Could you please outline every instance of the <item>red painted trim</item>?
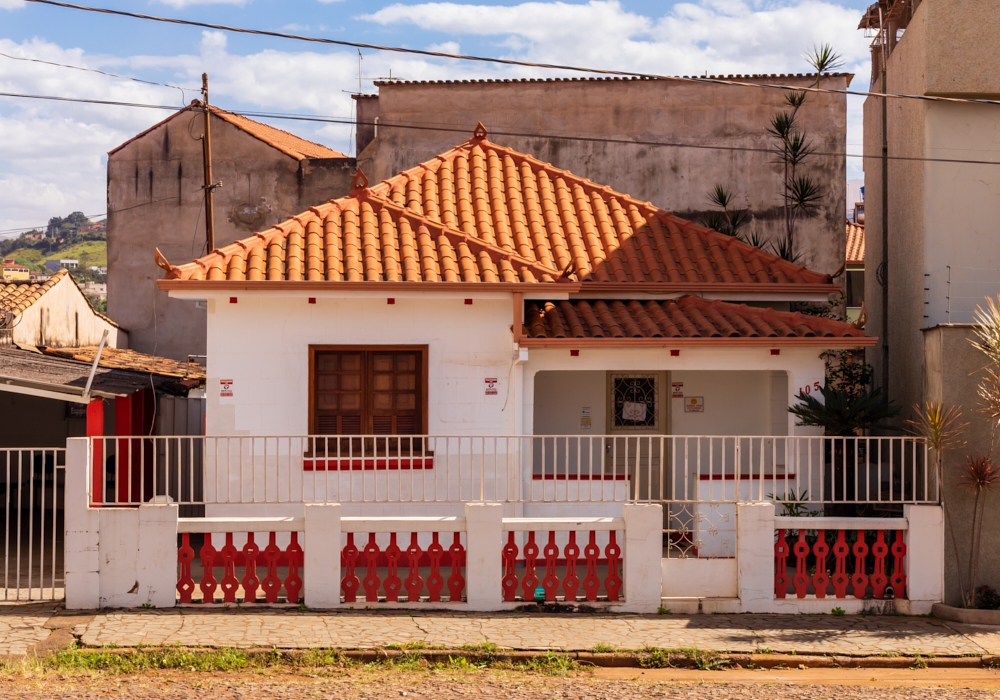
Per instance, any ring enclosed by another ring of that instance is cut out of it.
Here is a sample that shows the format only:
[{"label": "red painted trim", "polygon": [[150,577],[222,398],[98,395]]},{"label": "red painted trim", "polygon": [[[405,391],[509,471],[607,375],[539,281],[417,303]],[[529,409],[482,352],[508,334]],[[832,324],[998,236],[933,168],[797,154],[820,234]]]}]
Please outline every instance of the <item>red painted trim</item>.
[{"label": "red painted trim", "polygon": [[363,471],[426,470],[433,469],[433,457],[413,458],[380,458],[331,458],[309,459],[304,460],[302,468],[306,471]]},{"label": "red painted trim", "polygon": [[[774,475],[770,474],[759,475],[741,474],[739,480],[770,480],[774,479],[789,480],[796,478],[794,473]],[[724,480],[728,481],[735,480],[735,474],[699,474],[699,480],[704,481],[715,481]]]},{"label": "red painted trim", "polygon": [[543,480],[548,481],[552,480],[587,481],[625,481],[630,479],[629,475],[625,474],[596,474],[592,475],[586,474],[532,474],[532,480]]}]

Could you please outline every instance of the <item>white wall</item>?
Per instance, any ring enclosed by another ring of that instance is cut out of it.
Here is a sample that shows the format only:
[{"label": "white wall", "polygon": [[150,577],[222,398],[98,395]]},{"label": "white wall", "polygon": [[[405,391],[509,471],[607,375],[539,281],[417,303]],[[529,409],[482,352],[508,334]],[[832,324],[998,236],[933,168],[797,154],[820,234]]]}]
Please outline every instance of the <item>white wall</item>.
[{"label": "white wall", "polygon": [[[534,387],[536,407],[533,434],[542,435],[565,435],[588,434],[601,435],[607,433],[607,373],[603,371],[545,371],[536,374]],[[592,424],[588,431],[581,426],[582,409],[589,407]]]},{"label": "white wall", "polygon": [[[511,330],[512,305],[508,294],[491,299],[476,298],[473,305],[466,305],[462,298],[399,298],[391,306],[384,295],[374,298],[317,298],[317,303],[309,305],[307,298],[242,294],[233,305],[228,298],[209,299],[207,425],[208,435],[303,435],[308,433],[309,345],[429,345],[428,428],[430,434],[513,434],[516,399],[511,381],[514,358]],[[220,399],[219,379],[233,379],[233,397]],[[485,378],[499,379],[497,396],[485,396]]]},{"label": "white wall", "polygon": [[70,276],[66,275],[31,306],[21,314],[15,326],[14,339],[16,343],[37,346],[67,347],[94,346],[98,345],[105,329],[109,331],[108,347],[128,348],[128,333],[96,313]]}]

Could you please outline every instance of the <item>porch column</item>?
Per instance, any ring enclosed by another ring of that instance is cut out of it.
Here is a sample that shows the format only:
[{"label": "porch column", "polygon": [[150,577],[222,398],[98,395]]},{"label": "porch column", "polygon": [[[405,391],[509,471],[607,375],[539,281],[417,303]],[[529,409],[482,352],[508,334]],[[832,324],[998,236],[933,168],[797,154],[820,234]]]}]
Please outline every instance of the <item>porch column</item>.
[{"label": "porch column", "polygon": [[907,581],[906,586],[906,597],[910,602],[910,615],[931,614],[933,604],[943,602],[944,598],[945,544],[943,509],[936,505],[904,505],[904,516],[908,522],[906,537],[907,549],[905,561]]},{"label": "porch column", "polygon": [[466,597],[469,608],[475,611],[494,611],[502,609],[503,593],[502,585],[503,567],[503,505],[499,503],[467,503],[465,507],[466,523]]},{"label": "porch column", "polygon": [[739,597],[742,612],[774,612],[774,504],[770,502],[739,502],[737,506],[737,557]]},{"label": "porch column", "polygon": [[661,503],[651,504],[625,504],[622,509],[625,522],[624,545],[624,568],[625,610],[642,613],[655,613],[660,606],[662,590],[662,551],[663,511]]},{"label": "porch column", "polygon": [[[67,442],[65,481],[64,519],[65,523],[64,561],[66,609],[98,609],[100,600],[99,553],[99,511],[89,508],[87,482],[89,476],[95,482],[98,476],[103,480],[103,466],[101,460],[90,454],[90,441],[86,438],[69,438]],[[91,406],[96,402],[103,412],[102,401],[98,399],[88,407],[88,430],[89,434]],[[102,470],[95,475],[94,465],[100,465]],[[99,442],[95,442],[94,447],[99,449]],[[100,491],[95,491],[95,496],[99,497]]]},{"label": "porch column", "polygon": [[310,609],[331,609],[340,607],[341,561],[341,504],[306,504],[304,509],[305,521],[305,539],[303,547],[303,601]]}]

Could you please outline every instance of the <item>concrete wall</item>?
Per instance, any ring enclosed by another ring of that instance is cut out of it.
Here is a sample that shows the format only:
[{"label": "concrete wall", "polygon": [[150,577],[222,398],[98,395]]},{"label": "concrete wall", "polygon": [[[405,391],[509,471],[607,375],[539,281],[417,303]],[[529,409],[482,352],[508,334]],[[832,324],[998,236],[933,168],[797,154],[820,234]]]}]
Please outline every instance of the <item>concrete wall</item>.
[{"label": "concrete wall", "polygon": [[[995,223],[1000,215],[1000,171],[995,166],[894,160],[888,162],[888,309],[888,337],[879,340],[888,344],[890,396],[906,410],[919,401],[924,344],[919,329],[942,323],[972,321],[972,310],[986,296],[1000,292],[1000,242],[995,235]],[[1000,95],[1000,80],[991,60],[1000,48],[1000,17],[992,0],[922,0],[887,63],[887,90],[891,93],[970,96],[996,98]],[[887,106],[889,156],[997,161],[1000,147],[994,136],[1000,128],[1000,112],[987,106],[924,103],[912,100],[890,100]],[[883,238],[882,169],[882,101],[871,97],[865,103],[865,154],[867,267],[874,272],[882,261]],[[883,337],[883,291],[875,273],[866,276],[867,333]],[[882,384],[884,345],[868,350],[868,361],[875,366],[877,383]]]},{"label": "concrete wall", "polygon": [[[708,150],[601,142],[600,138],[772,148],[765,131],[771,117],[785,107],[783,91],[665,81],[617,80],[613,81],[466,83],[389,83],[381,85],[378,101],[379,135],[359,156],[359,165],[373,183],[429,159],[466,139],[480,120],[491,131],[490,139],[683,216],[699,220],[710,207],[707,194],[718,183],[738,191],[740,206],[750,206],[756,218],[754,225],[766,239],[784,234],[781,192],[781,170],[770,153]],[[845,162],[842,157],[814,156],[804,169],[828,189],[817,217],[800,221],[797,246],[806,267],[833,273],[844,261]],[[811,95],[799,114],[799,122],[818,152],[843,152],[846,138],[846,98],[841,95]],[[552,138],[502,136],[502,131],[595,137],[597,141],[569,141]],[[395,128],[386,125],[399,122],[447,128],[441,131]],[[824,87],[843,89],[848,85],[846,76],[823,78]],[[810,78],[781,77],[782,83],[812,85]]]},{"label": "concrete wall", "polygon": [[[108,156],[108,308],[110,317],[133,332],[133,349],[183,360],[190,354],[205,355],[206,312],[191,301],[174,300],[156,289],[155,282],[164,273],[154,264],[154,248],[158,247],[171,262],[181,265],[206,253],[201,133],[203,114],[187,111],[148,132]],[[215,215],[216,247],[220,247],[264,229],[317,204],[348,193],[354,172],[354,159],[295,160],[217,117],[212,117],[213,176],[224,185],[215,191]]]},{"label": "concrete wall", "polygon": [[[959,470],[969,454],[988,454],[990,450],[990,432],[988,418],[977,412],[980,402],[977,395],[977,385],[983,376],[984,356],[967,342],[974,337],[973,326],[966,324],[937,326],[923,331],[924,354],[926,362],[923,379],[924,399],[961,407],[966,421],[970,423],[963,436],[968,444],[945,454],[944,497],[959,548],[956,554],[949,533],[946,563],[946,602],[953,605],[961,604],[958,566],[967,567],[973,502],[971,494],[959,484]],[[980,563],[980,584],[1000,589],[1000,549],[995,544],[1000,536],[1000,519],[994,494],[987,503],[983,523],[983,544]]]},{"label": "concrete wall", "polygon": [[14,343],[36,346],[67,347],[94,346],[99,344],[105,330],[109,331],[108,343],[110,347],[129,348],[127,331],[117,327],[96,313],[71,277],[67,275],[20,315],[14,328]]}]

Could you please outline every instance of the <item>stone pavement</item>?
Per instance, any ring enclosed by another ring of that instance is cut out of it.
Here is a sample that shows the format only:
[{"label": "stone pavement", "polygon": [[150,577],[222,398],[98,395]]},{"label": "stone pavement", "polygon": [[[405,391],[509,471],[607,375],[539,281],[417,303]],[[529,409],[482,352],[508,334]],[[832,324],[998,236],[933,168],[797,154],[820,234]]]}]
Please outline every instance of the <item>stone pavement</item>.
[{"label": "stone pavement", "polygon": [[487,614],[392,611],[343,611],[323,613],[290,609],[214,610],[183,608],[169,610],[109,611],[82,615],[48,606],[0,606],[0,657],[66,646],[74,637],[82,646],[156,646],[322,648],[358,649],[417,643],[444,649],[487,643],[510,649],[585,651],[602,645],[619,649],[664,648],[689,648],[736,653],[767,649],[782,653],[860,656],[921,654],[927,656],[1000,655],[1000,627],[961,624],[920,617],[793,615],[647,615],[504,613]]}]

